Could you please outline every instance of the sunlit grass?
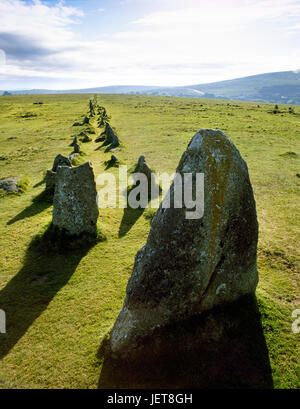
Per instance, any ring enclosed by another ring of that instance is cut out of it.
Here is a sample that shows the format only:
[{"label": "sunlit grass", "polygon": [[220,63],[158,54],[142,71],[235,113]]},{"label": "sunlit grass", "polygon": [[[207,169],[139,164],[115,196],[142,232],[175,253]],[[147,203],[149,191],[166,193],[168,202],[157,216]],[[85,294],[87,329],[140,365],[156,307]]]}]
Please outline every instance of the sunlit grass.
[{"label": "sunlit grass", "polygon": [[[87,113],[90,95],[50,95],[38,97],[44,104],[35,106],[36,96],[0,97],[0,178],[15,176],[30,182],[23,194],[0,197],[0,308],[9,310],[6,335],[0,338],[0,383],[0,387],[79,388],[96,388],[102,367],[96,355],[99,345],[113,324],[123,302],[126,286],[137,250],[145,244],[154,211],[130,212],[121,209],[100,209],[99,225],[108,240],[99,242],[89,248],[71,251],[66,254],[48,254],[30,246],[33,237],[51,221],[52,204],[40,196],[44,190],[43,181],[46,169],[51,169],[56,154],[71,155],[73,148],[68,146],[84,127],[72,127],[73,123],[81,120]],[[159,97],[104,95],[98,97],[99,103],[104,106],[111,117],[110,124],[116,128],[122,145],[115,153],[121,163],[133,169],[140,155],[145,155],[149,166],[159,172],[174,173],[179,160],[189,141],[197,130],[208,127],[221,129],[231,138],[247,162],[255,194],[260,228],[258,262],[260,278],[257,294],[276,387],[299,387],[299,334],[293,334],[291,329],[293,309],[300,308],[299,293],[299,212],[300,162],[300,107],[294,106],[295,114],[288,114],[288,106],[279,106],[281,114],[271,114],[273,105],[212,100]],[[92,121],[97,133],[91,135],[94,141],[84,145],[84,155],[76,159],[75,165],[91,160],[96,176],[104,171],[112,153],[104,153],[104,148],[96,150],[103,142],[94,142],[103,130]],[[107,170],[118,176],[118,168],[113,166]]]}]

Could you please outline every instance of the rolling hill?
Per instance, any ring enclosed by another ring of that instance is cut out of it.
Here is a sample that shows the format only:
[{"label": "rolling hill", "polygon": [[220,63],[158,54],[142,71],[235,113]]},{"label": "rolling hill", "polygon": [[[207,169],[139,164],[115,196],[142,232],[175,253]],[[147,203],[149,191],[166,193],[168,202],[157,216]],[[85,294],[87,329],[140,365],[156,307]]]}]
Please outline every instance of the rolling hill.
[{"label": "rolling hill", "polygon": [[168,95],[172,96],[199,97],[245,100],[263,102],[277,103],[300,104],[300,72],[287,71],[285,72],[280,72],[263,74],[207,84],[192,85],[187,87],[176,87],[159,89],[146,92],[147,94],[156,95]]},{"label": "rolling hill", "polygon": [[[218,82],[177,87],[141,86],[130,85],[126,86],[111,86],[69,90],[54,90],[38,89],[18,91],[8,91],[12,94],[51,94],[74,93],[90,93],[113,94],[130,94],[153,95],[181,97],[210,98],[264,102],[275,103],[300,104],[300,70],[296,71],[289,71],[268,73]],[[0,90],[0,95],[4,92]]]}]

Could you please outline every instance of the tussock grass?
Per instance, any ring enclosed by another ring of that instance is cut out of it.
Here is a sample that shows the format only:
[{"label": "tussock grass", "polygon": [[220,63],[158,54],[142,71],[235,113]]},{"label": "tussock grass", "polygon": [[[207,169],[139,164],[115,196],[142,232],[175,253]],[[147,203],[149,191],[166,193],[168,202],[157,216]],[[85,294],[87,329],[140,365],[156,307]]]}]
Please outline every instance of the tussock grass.
[{"label": "tussock grass", "polygon": [[27,176],[20,178],[20,180],[19,180],[17,185],[20,193],[24,193],[28,188],[30,184],[30,180],[29,177],[25,177]]}]

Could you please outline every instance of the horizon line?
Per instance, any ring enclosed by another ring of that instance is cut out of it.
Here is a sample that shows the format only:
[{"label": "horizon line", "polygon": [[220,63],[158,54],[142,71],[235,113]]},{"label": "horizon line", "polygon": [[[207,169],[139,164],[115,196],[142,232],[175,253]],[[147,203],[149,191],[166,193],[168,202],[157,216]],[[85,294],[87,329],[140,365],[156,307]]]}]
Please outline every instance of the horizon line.
[{"label": "horizon line", "polygon": [[197,85],[204,85],[217,83],[253,77],[262,75],[273,74],[278,73],[291,72],[295,74],[300,74],[300,69],[290,70],[278,71],[266,72],[238,77],[223,80],[215,81],[203,82],[195,84],[177,85],[170,85],[166,86],[162,85],[130,84],[116,84],[100,86],[99,85],[80,88],[27,88],[21,87],[23,88],[6,89],[0,90],[3,91],[11,92],[18,91],[33,91],[37,90],[50,91],[66,91],[87,90],[97,88],[121,87],[142,87],[165,88],[172,88],[191,87]]}]

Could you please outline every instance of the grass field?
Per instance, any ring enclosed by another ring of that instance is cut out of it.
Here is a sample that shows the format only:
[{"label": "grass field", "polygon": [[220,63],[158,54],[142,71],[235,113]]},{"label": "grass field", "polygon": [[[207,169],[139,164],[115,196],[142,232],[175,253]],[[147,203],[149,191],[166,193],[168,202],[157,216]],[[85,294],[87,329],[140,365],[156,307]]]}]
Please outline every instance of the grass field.
[{"label": "grass field", "polygon": [[[45,254],[29,247],[31,240],[51,218],[52,208],[50,204],[37,199],[44,188],[43,180],[46,170],[51,168],[54,158],[59,153],[67,155],[73,151],[69,145],[78,129],[71,125],[87,114],[89,95],[0,96],[0,179],[11,176],[29,177],[30,185],[22,195],[0,195],[0,308],[7,313],[7,334],[0,334],[0,388],[97,388],[101,369],[101,362],[97,354],[100,343],[112,326],[123,302],[126,286],[137,250],[145,243],[150,226],[148,219],[142,211],[131,212],[123,209],[100,209],[99,224],[107,239],[91,248],[73,251],[67,254]],[[225,132],[236,145],[247,162],[256,200],[260,230],[258,263],[260,280],[257,295],[264,333],[269,353],[275,388],[300,388],[300,362],[299,335],[292,332],[292,311],[300,307],[299,274],[300,178],[295,175],[300,173],[300,106],[294,106],[295,114],[288,113],[288,106],[279,106],[281,113],[272,115],[273,105],[215,100],[141,96],[99,95],[98,102],[106,108],[122,143],[116,154],[120,160],[130,168],[134,166],[139,156],[144,153],[150,166],[158,172],[174,173],[180,157],[194,133],[201,128],[218,128]],[[112,155],[96,148],[102,144],[93,142],[82,144],[86,159],[92,162],[96,176],[105,170],[105,163]],[[118,174],[118,168],[110,168],[111,172]],[[32,103],[42,101],[41,106]]]}]

